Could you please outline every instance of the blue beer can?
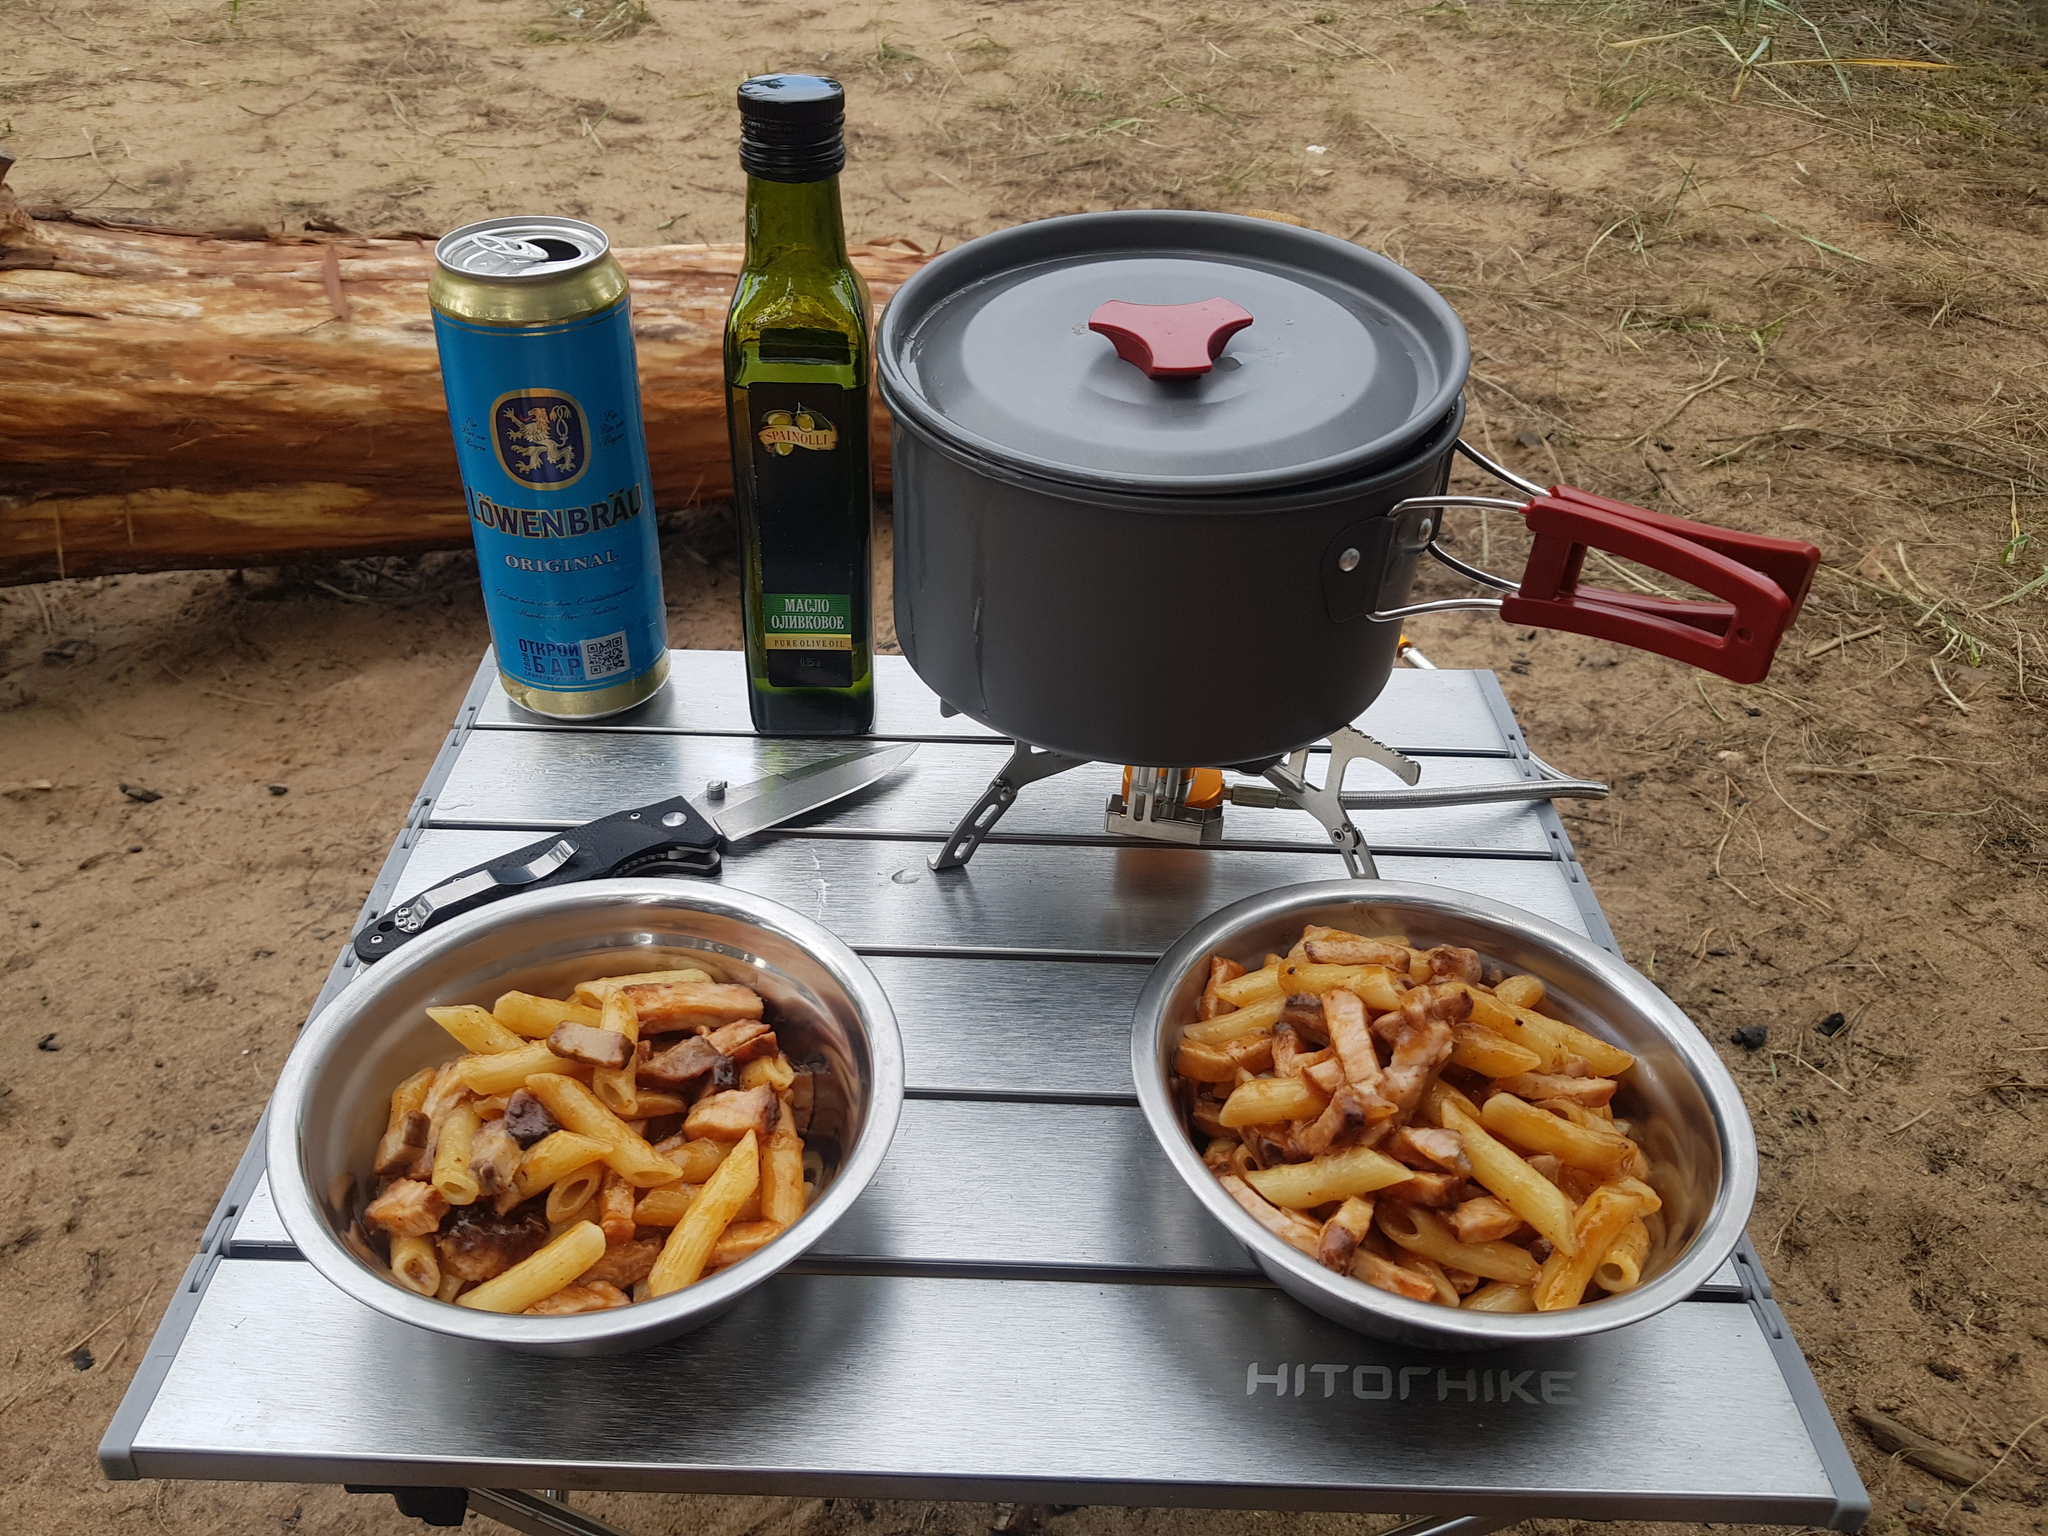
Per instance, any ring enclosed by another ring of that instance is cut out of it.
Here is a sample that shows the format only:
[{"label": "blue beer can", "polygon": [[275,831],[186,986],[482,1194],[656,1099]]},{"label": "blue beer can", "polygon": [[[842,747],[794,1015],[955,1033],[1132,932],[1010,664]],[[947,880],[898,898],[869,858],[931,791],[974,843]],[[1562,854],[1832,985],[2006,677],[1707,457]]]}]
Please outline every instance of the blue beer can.
[{"label": "blue beer can", "polygon": [[627,281],[602,231],[580,220],[538,216],[493,218],[461,227],[439,240],[430,294],[444,385],[497,664],[508,696],[538,715],[587,719],[618,713],[645,701],[661,687],[668,673],[667,635],[651,479],[643,429]]}]

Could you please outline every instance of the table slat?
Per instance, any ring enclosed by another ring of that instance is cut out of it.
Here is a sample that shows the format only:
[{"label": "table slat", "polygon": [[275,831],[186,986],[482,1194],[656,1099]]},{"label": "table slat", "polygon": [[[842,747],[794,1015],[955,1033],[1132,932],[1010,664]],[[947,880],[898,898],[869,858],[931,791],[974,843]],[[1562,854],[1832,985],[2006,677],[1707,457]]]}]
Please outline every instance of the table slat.
[{"label": "table slat", "polygon": [[[551,829],[567,827],[640,804],[686,793],[708,812],[718,807],[702,793],[712,780],[735,786],[845,754],[849,743],[755,737],[505,730],[471,732],[431,811],[431,824],[443,827],[520,825]],[[823,809],[797,825],[880,835],[943,837],[974,804],[1009,756],[1006,742],[923,743],[912,760],[866,792]],[[1372,847],[1453,848],[1550,856],[1553,847],[1536,802],[1354,812],[1354,820]],[[1121,787],[1120,767],[1090,764],[1025,788],[994,832],[998,841],[1031,834],[1125,844],[1104,831],[1106,800]],[[1323,827],[1303,811],[1225,807],[1228,843],[1282,842],[1317,848],[1328,842]],[[1420,788],[1519,784],[1531,774],[1512,758],[1423,757]],[[1345,787],[1356,792],[1402,788],[1391,771],[1363,762],[1352,767]]]},{"label": "table slat", "polygon": [[[671,652],[671,678],[664,690],[635,711],[582,725],[543,719],[515,707],[494,678],[473,722],[479,729],[566,729],[611,734],[648,732],[753,735],[741,652],[678,650]],[[1483,672],[1395,668],[1376,702],[1356,722],[1360,729],[1397,749],[1439,753],[1501,753],[1509,750],[1500,722],[1493,715]],[[937,698],[901,656],[877,656],[875,735],[900,739],[975,741],[994,739],[997,734],[965,716],[942,716]]]},{"label": "table slat", "polygon": [[[935,874],[926,865],[936,841],[813,838],[770,834],[750,841],[727,859],[721,881],[773,898],[820,921],[853,946],[915,950],[1052,950],[1078,953],[1157,955],[1202,917],[1240,898],[1299,882],[1342,878],[1343,866],[1333,851],[1218,851],[1154,845],[1127,847],[986,844],[966,870]],[[1575,888],[1576,867],[1553,861],[1389,856],[1377,860],[1382,878],[1451,888],[1501,899],[1584,935],[1589,927]],[[398,903],[466,867],[491,859],[533,840],[535,831],[428,829],[420,833],[392,900]]]},{"label": "table slat", "polygon": [[[1265,1288],[802,1275],[777,1276],[699,1333],[648,1352],[604,1359],[553,1359],[460,1343],[392,1322],[343,1296],[303,1263],[224,1260],[213,1274],[182,1346],[134,1439],[134,1468],[144,1476],[877,1495],[1723,1521],[1826,1522],[1837,1499],[1751,1308],[1687,1302],[1633,1328],[1564,1345],[1472,1354],[1412,1352],[1360,1338]],[[687,1413],[649,1411],[661,1401],[699,1405]]]}]

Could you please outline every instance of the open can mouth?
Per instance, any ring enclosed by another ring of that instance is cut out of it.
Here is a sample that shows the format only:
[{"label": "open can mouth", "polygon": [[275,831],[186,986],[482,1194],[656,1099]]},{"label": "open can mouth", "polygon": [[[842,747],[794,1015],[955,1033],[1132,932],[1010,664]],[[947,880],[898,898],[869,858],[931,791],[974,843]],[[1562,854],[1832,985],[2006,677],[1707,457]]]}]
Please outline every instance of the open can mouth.
[{"label": "open can mouth", "polygon": [[[1727,1259],[1741,1237],[1755,1200],[1758,1164],[1753,1130],[1735,1082],[1688,1017],[1648,980],[1591,941],[1527,912],[1488,898],[1401,882],[1329,881],[1280,888],[1225,907],[1189,931],[1157,962],[1136,1004],[1131,1058],[1139,1099],[1158,1144],[1199,1202],[1241,1242],[1272,1281],[1314,1311],[1359,1333],[1424,1347],[1477,1349],[1560,1341],[1629,1326],[1691,1297]],[[1211,954],[1256,965],[1267,952],[1285,952],[1311,923],[1367,934],[1402,933],[1414,944],[1463,946],[1542,981],[1561,1018],[1630,1052],[1636,1058],[1614,1102],[1652,1163],[1649,1181],[1663,1200],[1663,1231],[1644,1264],[1645,1279],[1632,1290],[1558,1311],[1516,1314],[1469,1311],[1401,1297],[1328,1269],[1270,1233],[1232,1199],[1202,1159],[1169,1085],[1183,1025],[1194,1022]]]}]

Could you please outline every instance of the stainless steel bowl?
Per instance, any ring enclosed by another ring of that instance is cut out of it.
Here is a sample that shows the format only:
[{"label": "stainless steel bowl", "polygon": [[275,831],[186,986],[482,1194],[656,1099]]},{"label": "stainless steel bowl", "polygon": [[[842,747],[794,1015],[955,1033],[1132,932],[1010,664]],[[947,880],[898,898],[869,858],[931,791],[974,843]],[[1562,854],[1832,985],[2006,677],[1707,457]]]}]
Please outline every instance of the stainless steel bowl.
[{"label": "stainless steel bowl", "polygon": [[[1311,1309],[1361,1333],[1425,1347],[1485,1348],[1587,1335],[1638,1322],[1688,1297],[1723,1263],[1741,1237],[1754,1200],[1758,1164],[1753,1131],[1735,1083],[1694,1025],[1656,986],[1586,938],[1502,902],[1433,887],[1395,882],[1337,880],[1280,888],[1225,907],[1185,934],[1155,966],[1136,1004],[1132,1071],[1151,1131],[1196,1198],[1247,1247],[1268,1278]],[[1256,968],[1268,952],[1288,950],[1309,922],[1370,934],[1404,933],[1413,943],[1464,945],[1543,981],[1558,1016],[1631,1052],[1638,1059],[1614,1101],[1653,1163],[1652,1183],[1664,1200],[1664,1235],[1645,1267],[1650,1277],[1631,1292],[1557,1312],[1518,1315],[1469,1312],[1401,1298],[1329,1270],[1272,1236],[1234,1202],[1202,1161],[1170,1094],[1171,1061],[1183,1026],[1194,1021],[1210,955],[1220,953]]]},{"label": "stainless steel bowl", "polygon": [[[846,1212],[881,1164],[897,1125],[903,1094],[902,1046],[893,1011],[876,978],[845,944],[816,923],[773,901],[727,887],[673,879],[595,881],[512,897],[447,923],[372,966],[309,1023],[282,1071],[270,1113],[266,1152],[273,1196],[290,1237],[319,1272],[353,1298],[392,1318],[443,1334],[535,1353],[591,1356],[649,1346],[701,1326],[802,1254]],[[806,1141],[825,1163],[818,1196],[790,1231],[745,1260],[666,1297],[609,1311],[557,1317],[490,1314],[421,1297],[354,1256],[339,1239],[348,1217],[338,1202],[348,1177],[365,1178],[387,1119],[390,1092],[408,1075],[457,1054],[453,1041],[422,1012],[429,1005],[491,1002],[506,989],[563,997],[576,982],[599,975],[689,967],[753,986],[766,997],[786,1054],[829,1063],[831,1091],[821,1085]]]}]

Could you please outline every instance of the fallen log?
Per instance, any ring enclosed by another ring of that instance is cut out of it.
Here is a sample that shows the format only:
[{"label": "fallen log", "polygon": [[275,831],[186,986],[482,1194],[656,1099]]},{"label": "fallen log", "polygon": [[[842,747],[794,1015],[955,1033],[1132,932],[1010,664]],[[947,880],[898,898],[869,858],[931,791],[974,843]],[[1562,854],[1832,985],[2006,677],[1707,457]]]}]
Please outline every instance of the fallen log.
[{"label": "fallen log", "polygon": [[[0,187],[0,585],[134,571],[228,566],[461,547],[469,542],[425,295],[432,264],[430,238],[171,231],[72,217],[33,217]],[[743,252],[737,245],[669,245],[616,252],[633,285],[634,323],[657,508],[667,511],[730,494],[720,354],[723,320]],[[879,306],[928,256],[908,241],[857,246],[852,255]],[[878,406],[874,433],[879,473],[887,484],[888,424]]]}]

